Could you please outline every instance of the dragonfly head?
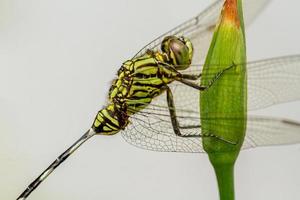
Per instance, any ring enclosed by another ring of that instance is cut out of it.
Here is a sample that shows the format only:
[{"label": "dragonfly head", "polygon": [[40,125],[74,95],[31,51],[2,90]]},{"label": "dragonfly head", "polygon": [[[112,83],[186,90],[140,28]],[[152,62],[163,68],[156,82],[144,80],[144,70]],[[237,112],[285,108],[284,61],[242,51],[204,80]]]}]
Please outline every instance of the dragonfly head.
[{"label": "dragonfly head", "polygon": [[178,70],[182,70],[187,69],[190,65],[192,60],[193,52],[193,48],[192,44],[190,40],[184,37],[168,36],[163,39],[161,46],[161,51],[165,54],[167,58],[167,62],[173,65]]}]

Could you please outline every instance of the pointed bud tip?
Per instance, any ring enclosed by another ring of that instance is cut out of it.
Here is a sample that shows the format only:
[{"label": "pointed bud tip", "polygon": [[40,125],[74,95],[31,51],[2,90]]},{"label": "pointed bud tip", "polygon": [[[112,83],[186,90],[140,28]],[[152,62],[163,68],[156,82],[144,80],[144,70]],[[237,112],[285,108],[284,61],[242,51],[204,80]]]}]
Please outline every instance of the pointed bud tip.
[{"label": "pointed bud tip", "polygon": [[238,9],[237,0],[226,0],[223,7],[223,23],[229,23],[237,27],[240,27],[240,21],[238,13]]}]

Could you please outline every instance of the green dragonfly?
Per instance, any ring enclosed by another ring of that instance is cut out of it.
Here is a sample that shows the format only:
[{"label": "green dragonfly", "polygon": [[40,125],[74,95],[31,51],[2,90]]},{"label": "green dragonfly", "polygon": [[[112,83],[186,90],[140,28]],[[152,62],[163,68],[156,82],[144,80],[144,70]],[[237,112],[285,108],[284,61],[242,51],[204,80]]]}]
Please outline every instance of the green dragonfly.
[{"label": "green dragonfly", "polygon": [[[42,174],[33,181],[17,199],[26,199],[31,193],[44,180],[81,145],[94,135],[112,135],[121,132],[125,140],[131,144],[141,148],[155,151],[176,152],[203,152],[201,137],[213,137],[223,142],[235,145],[237,141],[231,141],[226,138],[219,137],[206,130],[201,129],[199,109],[199,91],[209,90],[211,86],[223,76],[232,76],[233,79],[235,75],[226,71],[240,63],[233,63],[215,76],[205,76],[209,81],[209,85],[198,85],[201,78],[202,63],[208,48],[213,31],[223,4],[223,0],[218,0],[199,15],[164,34],[147,45],[131,59],[123,63],[118,72],[117,77],[113,82],[109,92],[109,103],[106,107],[99,111],[90,129],[77,141],[54,161]],[[248,110],[256,110],[280,103],[292,101],[300,99],[299,87],[300,83],[300,55],[281,57],[251,62],[247,63],[248,87]],[[246,136],[242,149],[260,146],[292,144],[300,143],[300,123],[285,119],[266,117],[248,116]],[[247,0],[245,6],[246,22],[250,23],[253,19],[268,2],[268,0]],[[234,85],[225,85],[222,87],[234,87]]]}]

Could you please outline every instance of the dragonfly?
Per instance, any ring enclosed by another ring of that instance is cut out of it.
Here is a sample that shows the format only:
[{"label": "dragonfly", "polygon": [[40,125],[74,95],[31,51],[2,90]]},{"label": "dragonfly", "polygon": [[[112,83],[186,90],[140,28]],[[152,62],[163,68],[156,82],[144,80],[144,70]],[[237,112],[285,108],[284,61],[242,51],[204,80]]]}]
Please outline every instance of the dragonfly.
[{"label": "dragonfly", "polygon": [[[217,0],[200,14],[157,38],[144,47],[131,59],[123,63],[118,72],[117,77],[113,82],[109,92],[109,104],[99,111],[90,129],[64,152],[25,189],[17,199],[24,200],[63,162],[85,142],[95,135],[113,135],[119,132],[128,143],[140,148],[154,151],[167,152],[182,152],[197,153],[204,152],[201,137],[214,137],[220,141],[235,145],[235,141],[231,141],[217,136],[201,129],[199,107],[199,91],[208,90],[222,76],[235,76],[225,70],[234,67],[234,63],[224,70],[213,76],[207,76],[211,84],[204,86],[198,84],[201,78],[202,64],[204,59],[221,9],[223,4],[223,0]],[[272,58],[247,63],[248,89],[248,111],[260,109],[281,103],[299,100],[300,96],[299,90],[300,84],[300,55],[294,55],[283,57]],[[241,149],[246,149],[261,146],[295,144],[300,143],[300,123],[287,119],[248,115],[247,120],[246,138]],[[267,4],[270,0],[247,0],[244,5],[246,24],[250,24],[257,15]],[[234,87],[234,85],[225,85],[222,87]]]}]

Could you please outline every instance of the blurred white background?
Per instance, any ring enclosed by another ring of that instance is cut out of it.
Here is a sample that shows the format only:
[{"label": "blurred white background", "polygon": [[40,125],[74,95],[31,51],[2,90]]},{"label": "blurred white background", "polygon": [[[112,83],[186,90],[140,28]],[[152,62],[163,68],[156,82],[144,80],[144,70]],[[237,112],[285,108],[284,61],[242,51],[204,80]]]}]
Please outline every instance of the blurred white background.
[{"label": "blurred white background", "polygon": [[[89,128],[97,111],[105,105],[108,87],[121,63],[130,58],[144,45],[155,37],[197,14],[213,1],[207,0],[166,0],[162,1],[130,0],[124,1],[84,0],[0,0],[0,151],[0,199],[15,199],[36,176],[40,174],[54,159]],[[119,134],[113,137],[95,137],[83,146],[48,178],[31,196],[30,200],[50,199],[77,200],[88,199],[157,200],[164,199],[181,200],[218,199],[217,187],[213,171],[205,154],[157,153],[138,149],[126,143]],[[242,152],[236,166],[236,199],[245,200],[287,200],[300,199],[300,146],[261,148]],[[273,0],[271,4],[247,31],[248,55],[249,60],[300,53],[300,15],[299,10],[300,2],[296,0]],[[268,115],[286,117],[300,120],[300,103],[295,102],[274,107],[259,112]]]}]

